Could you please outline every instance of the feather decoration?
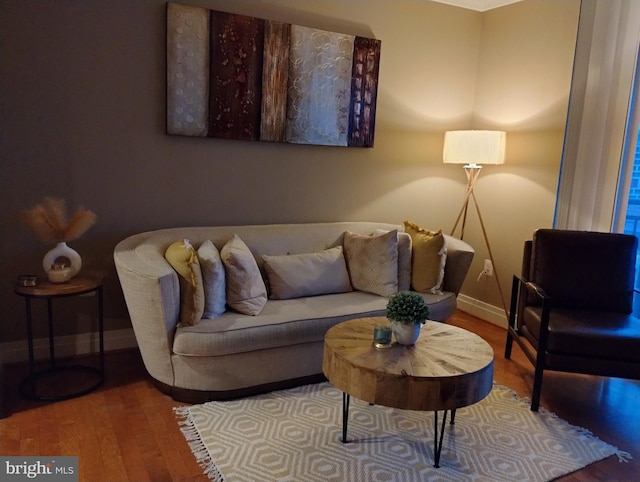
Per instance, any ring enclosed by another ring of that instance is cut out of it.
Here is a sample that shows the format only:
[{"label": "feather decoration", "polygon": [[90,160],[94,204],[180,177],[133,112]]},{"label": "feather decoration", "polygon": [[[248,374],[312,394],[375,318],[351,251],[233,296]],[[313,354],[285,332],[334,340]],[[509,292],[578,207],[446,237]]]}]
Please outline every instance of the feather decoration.
[{"label": "feather decoration", "polygon": [[89,229],[96,221],[96,215],[94,212],[87,210],[82,207],[79,207],[66,225],[63,236],[65,241],[69,241],[77,239]]},{"label": "feather decoration", "polygon": [[70,220],[67,220],[66,211],[66,204],[64,200],[50,197],[45,197],[40,203],[27,210],[23,211],[23,218],[27,226],[45,243],[60,242],[65,242],[79,238],[83,234],[95,223],[96,219],[95,213],[82,207],[78,208]]}]

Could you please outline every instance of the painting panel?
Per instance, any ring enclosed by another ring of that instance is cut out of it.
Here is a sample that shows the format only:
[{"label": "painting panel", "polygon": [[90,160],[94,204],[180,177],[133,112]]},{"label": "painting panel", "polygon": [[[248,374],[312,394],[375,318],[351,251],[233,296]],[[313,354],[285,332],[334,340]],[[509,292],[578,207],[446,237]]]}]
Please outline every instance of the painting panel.
[{"label": "painting panel", "polygon": [[287,141],[293,143],[347,146],[351,77],[353,58],[354,36],[330,32],[299,26],[292,26],[289,68],[289,80],[287,118]]},{"label": "painting panel", "polygon": [[377,40],[359,37],[355,38],[351,92],[349,146],[372,147],[374,138],[375,122],[380,51],[381,42]]},{"label": "painting panel", "polygon": [[264,20],[251,17],[212,11],[211,15],[210,72],[209,123],[209,136],[228,139],[259,140],[262,90],[262,59],[264,39]]},{"label": "painting panel", "polygon": [[289,50],[290,42],[291,25],[286,23],[271,21],[265,21],[265,39],[264,48],[261,129],[260,139],[265,141],[286,142],[286,115],[288,80]]},{"label": "painting panel", "polygon": [[167,132],[170,134],[192,136],[206,136],[208,131],[209,77],[209,13],[207,9],[174,4],[167,4]]}]

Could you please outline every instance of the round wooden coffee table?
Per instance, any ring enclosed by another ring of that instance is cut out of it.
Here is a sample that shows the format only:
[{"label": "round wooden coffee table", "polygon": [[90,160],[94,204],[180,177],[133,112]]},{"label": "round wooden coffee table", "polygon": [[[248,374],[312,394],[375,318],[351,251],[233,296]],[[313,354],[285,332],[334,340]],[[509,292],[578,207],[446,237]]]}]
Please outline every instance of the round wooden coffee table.
[{"label": "round wooden coffee table", "polygon": [[[451,423],[454,423],[455,410],[478,402],[491,392],[493,381],[493,351],[490,345],[480,337],[464,329],[443,323],[430,321],[423,327],[418,341],[412,346],[405,346],[394,343],[391,348],[380,349],[373,346],[373,327],[389,323],[385,318],[363,318],[346,321],[330,328],[325,335],[323,362],[323,371],[328,380],[337,388],[343,391],[343,442],[347,443],[349,397],[353,396],[368,403],[402,409],[434,411],[434,466],[438,468],[448,410],[452,411]],[[444,411],[440,432],[438,438],[438,411]]]}]

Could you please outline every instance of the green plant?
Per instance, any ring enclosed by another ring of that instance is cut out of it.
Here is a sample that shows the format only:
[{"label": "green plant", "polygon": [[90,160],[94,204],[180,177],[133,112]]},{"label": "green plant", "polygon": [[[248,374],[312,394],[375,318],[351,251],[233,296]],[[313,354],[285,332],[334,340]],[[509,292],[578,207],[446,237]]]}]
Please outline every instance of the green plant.
[{"label": "green plant", "polygon": [[386,307],[386,315],[389,320],[406,324],[417,323],[424,324],[428,318],[430,313],[429,308],[421,295],[417,293],[409,291],[402,291],[395,294],[390,297]]}]

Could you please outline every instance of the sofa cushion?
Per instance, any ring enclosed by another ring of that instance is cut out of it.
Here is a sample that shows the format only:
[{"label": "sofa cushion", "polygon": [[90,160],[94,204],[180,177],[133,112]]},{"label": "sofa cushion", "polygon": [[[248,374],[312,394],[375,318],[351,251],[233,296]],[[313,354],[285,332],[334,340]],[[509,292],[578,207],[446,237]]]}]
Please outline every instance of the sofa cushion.
[{"label": "sofa cushion", "polygon": [[180,290],[180,324],[185,325],[195,325],[202,317],[204,310],[204,296],[202,275],[198,257],[194,248],[187,239],[171,243],[165,252],[165,258],[177,273],[178,275]]},{"label": "sofa cushion", "polygon": [[[552,353],[570,356],[587,356],[594,359],[594,363],[604,360],[614,360],[640,363],[640,353],[637,349],[637,341],[640,336],[640,319],[631,314],[616,312],[609,312],[555,308],[551,312],[549,320],[549,329],[547,351]],[[538,339],[540,335],[541,307],[530,306],[525,308],[522,315],[524,329]]]},{"label": "sofa cushion", "polygon": [[203,317],[208,318],[217,317],[226,311],[226,291],[225,270],[218,250],[210,240],[207,240],[199,246],[197,253],[199,260],[202,273],[204,290],[204,310]]},{"label": "sofa cushion", "polygon": [[343,241],[348,270],[352,285],[354,289],[387,297],[398,292],[398,240],[397,229],[380,235],[363,235],[346,232]]},{"label": "sofa cushion", "polygon": [[220,252],[221,258],[225,267],[227,304],[238,312],[249,315],[256,315],[260,313],[267,300],[266,288],[255,258],[245,243],[238,235],[235,235],[225,244]]},{"label": "sofa cushion", "polygon": [[271,299],[288,299],[326,294],[347,292],[352,290],[343,253],[342,245],[316,253],[275,256],[263,256],[264,266],[269,282]]},{"label": "sofa cushion", "polygon": [[[256,316],[248,316],[229,310],[217,319],[204,319],[195,326],[177,328],[174,339],[173,350],[175,354],[183,356],[220,356],[305,343],[321,343],[328,328],[340,322],[357,317],[383,316],[388,299],[373,294],[360,291],[286,300],[269,300],[260,314]],[[432,318],[444,321],[455,307],[456,299],[454,294],[448,292],[440,295],[422,294],[430,307]]]},{"label": "sofa cushion", "polygon": [[414,223],[405,220],[404,224],[405,230],[412,237],[412,254],[411,285],[413,290],[424,293],[438,293],[441,291],[444,278],[444,271],[446,259],[446,246],[444,236],[441,230],[436,232],[424,229]]}]

